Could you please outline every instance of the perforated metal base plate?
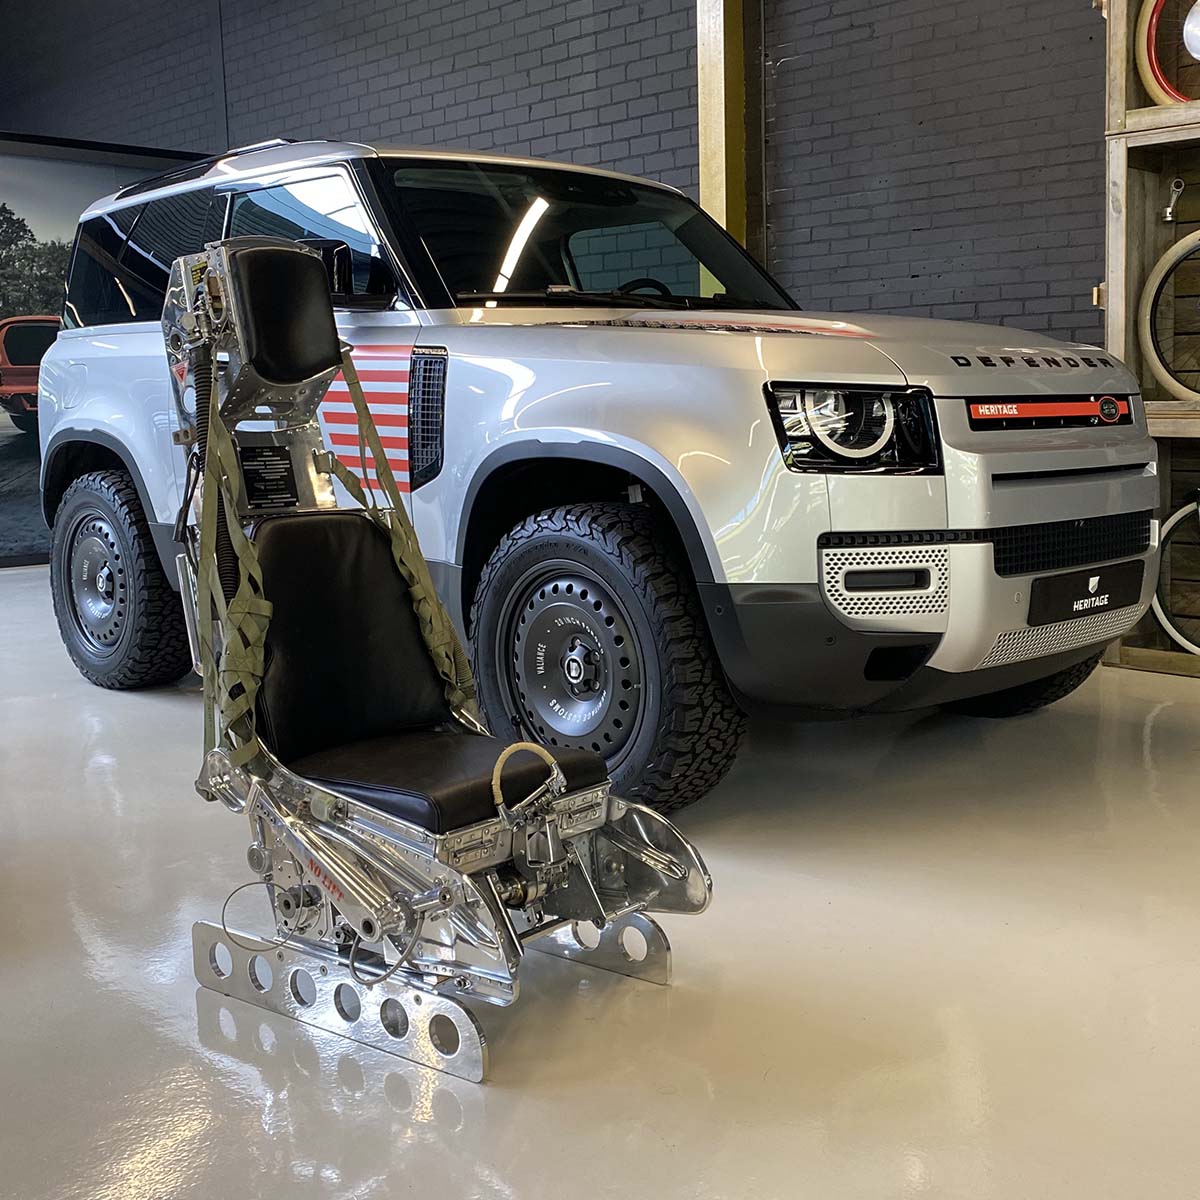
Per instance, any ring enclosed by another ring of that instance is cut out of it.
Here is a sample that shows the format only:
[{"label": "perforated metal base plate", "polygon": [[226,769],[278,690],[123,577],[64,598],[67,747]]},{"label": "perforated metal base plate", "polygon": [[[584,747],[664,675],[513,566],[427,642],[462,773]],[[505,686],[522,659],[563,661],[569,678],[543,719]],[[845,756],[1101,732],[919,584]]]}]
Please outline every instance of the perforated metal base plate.
[{"label": "perforated metal base plate", "polygon": [[193,958],[196,980],[206,988],[369,1047],[474,1082],[482,1082],[488,1070],[488,1050],[483,1030],[470,1010],[450,998],[413,989],[393,979],[367,988],[356,984],[335,956],[320,956],[288,946],[280,946],[234,930],[229,937],[219,925],[198,921],[193,927]]},{"label": "perforated metal base plate", "polygon": [[[632,913],[611,922],[601,931],[588,923],[578,922],[532,940],[527,944],[528,948],[591,966],[662,985],[669,985],[671,977],[671,947],[665,932],[655,921],[641,913]],[[596,938],[595,946],[587,943]]]}]

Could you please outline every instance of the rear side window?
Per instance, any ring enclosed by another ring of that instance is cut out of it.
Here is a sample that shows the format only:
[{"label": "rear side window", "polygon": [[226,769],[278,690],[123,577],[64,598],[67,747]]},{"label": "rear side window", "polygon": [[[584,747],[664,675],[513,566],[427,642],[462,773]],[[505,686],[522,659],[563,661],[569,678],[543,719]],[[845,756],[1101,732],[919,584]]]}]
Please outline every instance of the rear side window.
[{"label": "rear side window", "polygon": [[175,258],[200,251],[206,242],[219,238],[222,213],[215,205],[213,190],[209,188],[183,193],[147,203],[131,230],[121,260],[123,274],[139,320],[157,320],[161,318],[170,268]]},{"label": "rear side window", "polygon": [[106,214],[84,221],[79,229],[69,276],[64,314],[64,325],[74,327],[129,322],[137,319],[135,303],[121,277],[120,256],[124,246],[124,236],[116,222],[114,214]]},{"label": "rear side window", "polygon": [[340,284],[345,293],[360,296],[391,296],[397,285],[366,211],[348,180],[340,174],[247,192],[234,198],[229,236],[259,235],[281,237],[308,243],[329,256],[337,243],[347,247],[349,262]]},{"label": "rear side window", "polygon": [[58,328],[57,322],[27,322],[10,326],[4,335],[3,356],[11,366],[34,366],[38,364],[57,336]]},{"label": "rear side window", "polygon": [[69,277],[64,323],[68,327],[160,320],[171,263],[180,255],[198,252],[206,242],[221,237],[225,200],[216,200],[211,187],[147,202],[92,218],[80,225]]}]

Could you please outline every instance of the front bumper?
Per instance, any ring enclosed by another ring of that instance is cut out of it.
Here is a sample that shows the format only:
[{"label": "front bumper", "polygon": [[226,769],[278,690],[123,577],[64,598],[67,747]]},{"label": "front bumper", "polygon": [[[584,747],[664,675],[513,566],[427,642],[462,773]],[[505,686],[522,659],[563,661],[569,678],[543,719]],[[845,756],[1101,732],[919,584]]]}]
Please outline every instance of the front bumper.
[{"label": "front bumper", "polygon": [[[834,714],[914,708],[996,691],[1050,675],[1083,659],[1132,628],[1148,609],[1157,579],[1158,525],[1150,520],[1147,545],[1130,554],[1131,542],[1112,544],[1119,552],[1085,562],[1060,552],[1057,564],[1026,571],[999,541],[953,541],[970,533],[935,535],[880,534],[880,545],[854,545],[854,539],[833,537],[819,551],[821,583],[809,585],[703,585],[700,592],[718,653],[730,684],[747,707],[781,707]],[[1034,627],[1027,622],[1034,579],[1132,559],[1145,562],[1141,596],[1135,604]],[[848,571],[918,572],[925,586],[895,591],[850,591],[844,586]]]}]

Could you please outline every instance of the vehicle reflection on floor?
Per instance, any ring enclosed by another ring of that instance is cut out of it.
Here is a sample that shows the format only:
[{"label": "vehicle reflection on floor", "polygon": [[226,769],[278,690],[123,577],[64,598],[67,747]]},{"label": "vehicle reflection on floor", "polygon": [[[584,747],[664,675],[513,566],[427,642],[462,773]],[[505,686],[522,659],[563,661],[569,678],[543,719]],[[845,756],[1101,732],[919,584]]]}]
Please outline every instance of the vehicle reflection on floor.
[{"label": "vehicle reflection on floor", "polygon": [[0,412],[0,565],[10,562],[44,561],[49,547],[49,533],[41,512],[38,475],[40,461],[37,435],[18,431],[6,413]]},{"label": "vehicle reflection on floor", "polygon": [[[792,1200],[797,1196],[1086,1197],[1097,1200],[1194,1195],[1200,1160],[1193,1115],[1200,1103],[1200,961],[1199,681],[1106,669],[1060,706],[1032,718],[990,724],[925,712],[863,722],[753,726],[747,751],[726,783],[679,822],[704,848],[716,885],[710,913],[665,922],[676,952],[670,989],[534,954],[524,966],[520,1005],[478,1011],[492,1047],[492,1082],[473,1086],[198,988],[191,972],[191,922],[215,918],[229,889],[246,879],[244,826],[192,794],[201,729],[196,685],[136,693],[102,692],[79,679],[57,639],[44,567],[0,571],[0,785],[5,933],[0,965],[0,1062],[8,1095],[0,1130],[5,1192],[29,1200],[134,1197],[482,1197],[486,1200]],[[251,888],[229,922],[257,929]]]}]

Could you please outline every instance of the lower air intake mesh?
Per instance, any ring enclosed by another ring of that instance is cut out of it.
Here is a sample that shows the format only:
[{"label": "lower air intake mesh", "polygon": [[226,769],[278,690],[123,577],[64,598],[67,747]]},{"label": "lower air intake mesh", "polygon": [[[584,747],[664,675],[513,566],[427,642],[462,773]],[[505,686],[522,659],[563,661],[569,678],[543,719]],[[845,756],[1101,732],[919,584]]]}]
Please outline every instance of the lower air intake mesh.
[{"label": "lower air intake mesh", "polygon": [[971,543],[992,543],[996,573],[1000,576],[1034,575],[1143,555],[1150,548],[1152,513],[1147,510],[1082,519],[983,529],[891,531],[864,533],[824,533],[817,541],[822,550],[835,549],[929,546]]},{"label": "lower air intake mesh", "polygon": [[989,653],[979,664],[980,669],[1023,661],[1037,657],[1042,657],[1088,645],[1111,641],[1125,632],[1135,624],[1143,610],[1136,605],[1104,613],[1041,626],[1025,628],[1000,634]]}]

